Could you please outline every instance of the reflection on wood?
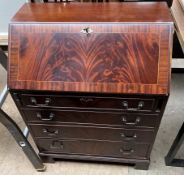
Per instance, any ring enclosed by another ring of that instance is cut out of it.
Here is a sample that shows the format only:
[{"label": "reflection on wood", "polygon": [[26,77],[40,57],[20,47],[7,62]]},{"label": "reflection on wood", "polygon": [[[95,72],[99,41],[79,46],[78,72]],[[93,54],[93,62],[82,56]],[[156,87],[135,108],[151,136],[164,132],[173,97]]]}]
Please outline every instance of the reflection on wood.
[{"label": "reflection on wood", "polygon": [[[91,34],[91,36],[87,36],[82,34],[58,33],[56,34],[31,34],[21,37],[20,45],[19,74],[19,80],[51,81],[81,82],[112,82],[135,83],[143,83],[148,84],[157,82],[158,61],[159,55],[159,36],[156,34],[135,34],[131,33],[127,34],[107,34],[103,33],[97,34]],[[150,65],[153,67],[150,69]]]}]

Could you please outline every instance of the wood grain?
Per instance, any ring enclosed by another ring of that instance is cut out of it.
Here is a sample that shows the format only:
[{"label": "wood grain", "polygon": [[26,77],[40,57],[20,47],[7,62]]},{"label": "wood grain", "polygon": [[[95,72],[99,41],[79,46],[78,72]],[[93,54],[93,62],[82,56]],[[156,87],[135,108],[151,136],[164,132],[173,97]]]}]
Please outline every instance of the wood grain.
[{"label": "wood grain", "polygon": [[[47,24],[33,25],[35,24],[12,24],[10,27],[10,65],[9,87],[13,89],[51,90],[58,91],[102,92],[109,93],[133,93],[164,94],[169,93],[170,61],[170,54],[172,25],[168,24],[112,24],[87,24],[56,24],[51,26]],[[86,27],[90,27],[94,32],[89,35],[84,34],[79,31]]]},{"label": "wood grain", "polygon": [[[52,120],[51,121],[47,121],[47,124],[51,124],[55,123],[60,124],[76,124],[81,125],[79,124],[88,125],[93,125],[100,126],[98,125],[107,126],[120,127],[120,128],[124,127],[125,128],[134,128],[139,129],[146,128],[153,128],[159,124],[161,117],[157,114],[142,114],[134,113],[130,114],[119,112],[109,112],[105,111],[101,112],[88,111],[68,110],[58,110],[49,109],[51,110],[37,109],[28,108],[30,109],[26,109],[22,111],[24,115],[26,123],[41,123],[42,121],[40,118],[36,117],[38,113],[43,117],[47,118],[51,115],[49,114],[54,114],[54,116]],[[140,118],[140,122],[136,125],[125,125],[127,124],[122,121],[122,116],[124,116],[128,121],[129,122],[135,122],[138,116]]]},{"label": "wood grain", "polygon": [[[102,160],[112,162],[123,162],[136,164],[135,168],[148,170],[150,154],[167,101],[169,91],[171,51],[173,26],[167,7],[164,3],[129,3],[112,5],[90,3],[70,5],[58,5],[34,6],[26,5],[20,10],[10,25],[9,46],[9,69],[8,84],[12,95],[28,127],[39,150],[39,154],[44,161],[50,161],[54,158],[60,158],[84,160]],[[80,31],[87,28],[94,32],[88,34]]]},{"label": "wood grain", "polygon": [[[64,7],[63,5],[56,6],[53,4],[32,5],[28,4],[24,5],[14,18],[10,26],[10,34],[9,41],[10,47],[9,51],[10,55],[9,66],[9,88],[14,89],[36,90],[63,91],[119,93],[169,94],[170,65],[172,36],[173,30],[168,8],[164,3],[147,3],[117,4],[106,5],[90,3],[77,4]],[[155,12],[150,16],[141,16],[140,8],[144,6],[144,13],[146,14],[147,10]],[[82,8],[88,8],[90,14],[86,16],[78,10]],[[88,27],[94,32],[90,34],[81,33],[81,30]],[[116,7],[118,11],[124,11],[118,17],[116,11],[112,11],[112,7]],[[84,23],[72,23],[70,17],[76,22],[80,18]],[[55,7],[55,18],[51,16]],[[57,21],[68,21],[65,23],[54,23]],[[28,7],[32,11],[26,11],[26,16],[23,15]],[[83,16],[91,22],[86,23]],[[99,23],[99,21],[108,21],[108,23]],[[157,16],[159,8],[162,12]],[[23,22],[24,16],[28,22]],[[149,19],[153,19],[146,23],[144,22]],[[130,11],[127,16],[126,10]],[[77,18],[73,18],[74,13]],[[57,19],[57,15],[61,17]],[[33,23],[29,21],[36,21]],[[137,23],[139,19],[141,22]]]},{"label": "wood grain", "polygon": [[[157,82],[157,77],[159,53],[159,34],[138,34],[130,33],[126,34],[114,33],[113,34],[105,33],[92,34],[90,37],[79,33],[68,33],[44,34],[35,34],[23,34],[20,36],[19,65],[19,70],[18,79],[26,81],[52,81],[57,82],[61,81],[68,82],[113,82],[136,83],[153,84]],[[148,70],[149,65],[152,65],[152,69]],[[34,47],[30,47],[31,44]],[[141,51],[145,49],[145,52]]]},{"label": "wood grain", "polygon": [[41,3],[25,4],[18,12],[13,18],[12,21],[17,22],[74,22],[173,22],[167,6],[166,2],[141,2],[129,3],[125,2],[121,3],[92,3],[88,2],[89,3],[44,3],[46,4]]},{"label": "wood grain", "polygon": [[[120,142],[115,142],[86,140],[74,140],[44,139],[37,139],[36,141],[40,152],[45,153],[57,153],[61,154],[80,155],[92,155],[97,157],[99,156],[103,156],[107,158],[108,160],[108,157],[119,157],[130,158],[145,159],[147,158],[147,154],[150,144],[138,143],[132,142],[134,143]],[[135,150],[131,153],[127,153],[130,149]]]}]

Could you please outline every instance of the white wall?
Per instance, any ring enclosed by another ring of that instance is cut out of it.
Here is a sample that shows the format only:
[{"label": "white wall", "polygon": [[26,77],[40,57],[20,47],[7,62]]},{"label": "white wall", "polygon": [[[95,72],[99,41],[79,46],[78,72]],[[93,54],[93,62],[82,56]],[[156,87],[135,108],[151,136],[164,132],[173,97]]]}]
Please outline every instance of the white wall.
[{"label": "white wall", "polygon": [[26,0],[0,0],[0,34],[5,34],[3,33],[7,34],[8,32],[8,24],[10,20],[14,15],[19,8],[26,2],[28,1]]}]

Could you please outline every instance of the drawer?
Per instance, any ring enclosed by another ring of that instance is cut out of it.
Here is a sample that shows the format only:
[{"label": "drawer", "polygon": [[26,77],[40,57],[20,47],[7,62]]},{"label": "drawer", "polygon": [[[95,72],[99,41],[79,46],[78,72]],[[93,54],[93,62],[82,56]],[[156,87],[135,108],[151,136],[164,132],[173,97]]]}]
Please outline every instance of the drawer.
[{"label": "drawer", "polygon": [[121,142],[117,142],[99,141],[79,140],[68,140],[48,139],[36,139],[36,142],[40,152],[45,153],[72,154],[98,156],[114,157],[131,158],[146,158],[149,151],[150,145],[148,144],[144,144]]},{"label": "drawer", "polygon": [[43,95],[22,94],[19,94],[19,96],[21,103],[24,107],[44,107],[65,108],[85,108],[89,109],[90,108],[96,109],[100,109],[113,110],[111,109],[130,111],[151,111],[154,109],[155,99],[153,98],[128,98],[108,97],[104,97],[84,96],[63,96]]},{"label": "drawer", "polygon": [[83,124],[104,125],[116,125],[114,126],[133,128],[149,127],[153,128],[159,124],[160,120],[160,116],[157,114],[141,114],[133,113],[113,112],[109,112],[91,111],[87,111],[67,110],[56,110],[36,109],[29,109],[31,108],[22,110],[23,113],[27,122],[38,123],[48,123],[46,124],[52,123],[73,124],[71,123]]},{"label": "drawer", "polygon": [[69,126],[63,125],[29,125],[34,136],[37,137],[44,137],[51,138],[55,137],[65,139],[83,139],[100,140],[121,141],[133,141],[138,142],[149,143],[153,141],[154,137],[154,130],[141,130],[127,129],[117,128],[103,127],[85,126],[67,125]]}]

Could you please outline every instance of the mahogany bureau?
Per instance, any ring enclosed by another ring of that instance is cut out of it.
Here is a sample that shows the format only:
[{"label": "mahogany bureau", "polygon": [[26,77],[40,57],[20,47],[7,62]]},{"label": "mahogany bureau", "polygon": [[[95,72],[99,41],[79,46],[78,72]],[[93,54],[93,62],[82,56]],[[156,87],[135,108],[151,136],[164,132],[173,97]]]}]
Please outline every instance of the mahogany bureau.
[{"label": "mahogany bureau", "polygon": [[162,2],[148,3],[87,3],[35,4],[25,4],[12,19],[9,28],[9,60],[8,83],[11,94],[39,150],[39,156],[46,162],[53,162],[57,159],[84,160],[134,164],[136,169],[148,169],[151,151],[168,98],[170,86],[170,68],[172,45],[173,23],[166,3]]}]

